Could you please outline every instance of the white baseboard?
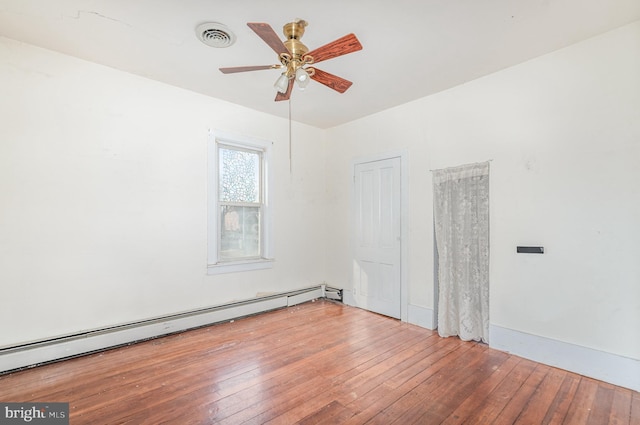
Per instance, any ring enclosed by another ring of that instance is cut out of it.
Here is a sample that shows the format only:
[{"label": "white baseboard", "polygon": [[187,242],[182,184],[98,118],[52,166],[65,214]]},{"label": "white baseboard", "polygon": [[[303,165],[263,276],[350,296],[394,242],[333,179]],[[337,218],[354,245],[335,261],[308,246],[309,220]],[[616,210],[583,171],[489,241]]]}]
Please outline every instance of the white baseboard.
[{"label": "white baseboard", "polygon": [[494,325],[490,325],[490,347],[496,349],[508,352],[518,356],[563,369],[640,392],[640,360],[625,357],[589,348],[513,330]]},{"label": "white baseboard", "polygon": [[357,305],[351,289],[343,289],[343,303],[350,306],[357,307]]},{"label": "white baseboard", "polygon": [[4,372],[36,365],[148,339],[199,327],[231,320],[297,304],[322,297],[322,288],[318,287],[286,293],[277,294],[205,309],[177,314],[161,318],[156,318],[134,323],[116,326],[75,335],[14,347],[0,349],[0,372]]},{"label": "white baseboard", "polygon": [[415,305],[409,304],[408,309],[408,315],[407,322],[425,328],[432,330],[435,329],[434,311],[431,309]]},{"label": "white baseboard", "polygon": [[[434,311],[431,309],[415,305],[409,304],[407,311],[407,322],[431,330],[435,329],[436,320],[434,317]],[[352,292],[350,289],[343,289],[343,303],[350,306],[358,307]]]}]

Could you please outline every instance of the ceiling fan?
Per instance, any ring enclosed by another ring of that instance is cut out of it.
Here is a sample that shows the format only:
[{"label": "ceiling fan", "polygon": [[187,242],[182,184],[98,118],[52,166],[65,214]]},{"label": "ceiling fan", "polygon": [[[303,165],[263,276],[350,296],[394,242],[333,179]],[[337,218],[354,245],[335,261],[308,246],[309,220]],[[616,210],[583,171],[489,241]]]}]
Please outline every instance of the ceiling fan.
[{"label": "ceiling fan", "polygon": [[310,78],[340,93],[344,93],[352,84],[352,82],[321,70],[312,65],[330,59],[357,51],[362,49],[362,46],[354,34],[349,34],[334,41],[311,51],[300,41],[307,25],[306,21],[299,19],[284,25],[283,30],[286,40],[282,41],[268,23],[248,23],[247,25],[266,43],[278,54],[279,64],[271,65],[232,67],[220,68],[221,72],[225,74],[270,69],[283,69],[282,73],[274,85],[278,92],[274,101],[289,100],[295,82],[302,90],[307,85]]}]

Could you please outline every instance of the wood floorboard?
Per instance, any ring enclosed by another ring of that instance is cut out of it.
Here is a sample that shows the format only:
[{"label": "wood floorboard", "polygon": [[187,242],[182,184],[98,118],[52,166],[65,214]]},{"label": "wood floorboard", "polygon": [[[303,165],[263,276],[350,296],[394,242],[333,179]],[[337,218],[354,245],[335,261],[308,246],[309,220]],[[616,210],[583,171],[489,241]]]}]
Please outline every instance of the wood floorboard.
[{"label": "wood floorboard", "polygon": [[463,402],[458,405],[454,411],[450,413],[448,417],[443,420],[441,424],[450,425],[456,425],[463,424],[473,417],[474,413],[482,407],[489,396],[495,389],[519,363],[519,358],[509,356],[494,372],[494,373],[477,386],[477,387]]},{"label": "wood floorboard", "polygon": [[632,395],[632,404],[630,414],[630,424],[635,425],[640,425],[640,393],[636,392],[635,391]]},{"label": "wood floorboard", "polygon": [[439,337],[435,332],[335,302],[321,300],[279,310],[0,376],[0,401],[27,402],[69,402],[70,422],[75,425],[154,424],[270,424],[274,425],[367,424],[485,424],[640,425],[640,393],[490,349],[484,344]]},{"label": "wood floorboard", "polygon": [[[440,350],[428,356],[417,367],[413,367],[409,370],[400,372],[396,378],[402,374],[401,381],[396,381],[391,384],[386,383],[362,395],[357,395],[347,406],[357,413],[345,423],[350,424],[363,424],[375,417],[386,407],[391,405],[404,395],[411,392],[422,382],[433,376],[470,350],[471,346],[464,346],[456,344],[459,340],[447,339],[448,344],[443,345]],[[452,345],[454,349],[449,349]]]},{"label": "wood floorboard", "polygon": [[514,394],[513,393],[504,408],[496,418],[495,423],[514,424],[520,415],[526,408],[528,403],[547,375],[551,368],[542,364],[538,364],[532,372]]},{"label": "wood floorboard", "polygon": [[568,412],[563,423],[568,425],[579,424],[587,424],[595,397],[598,386],[598,382],[585,377],[581,377],[579,385]]},{"label": "wood floorboard", "polygon": [[615,387],[609,384],[603,383],[599,383],[597,388],[593,406],[590,410],[590,413],[588,423],[594,425],[602,423],[607,423],[610,416],[615,391]]},{"label": "wood floorboard", "polygon": [[407,343],[397,346],[390,350],[354,368],[339,375],[334,378],[334,385],[339,386],[342,392],[354,399],[367,393],[379,387],[384,384],[404,370],[412,366],[425,356],[434,350],[439,338],[435,334],[426,338],[411,339],[407,339]]},{"label": "wood floorboard", "polygon": [[563,383],[567,372],[559,369],[550,368],[545,378],[536,389],[533,394],[529,399],[514,423],[515,425],[538,424],[544,423],[548,410],[553,403]]},{"label": "wood floorboard", "polygon": [[341,423],[353,415],[353,412],[352,412],[338,401],[335,400],[318,410],[310,414],[298,422],[299,425],[317,425]]},{"label": "wood floorboard", "polygon": [[[608,424],[613,425],[629,425],[631,418],[631,402],[632,398],[630,393],[626,391],[622,391],[616,387],[612,402],[612,406],[608,421]],[[629,411],[628,415],[624,414]]]},{"label": "wood floorboard", "polygon": [[480,407],[467,418],[464,423],[481,425],[494,423],[496,418],[502,411],[525,381],[531,374],[535,368],[535,363],[520,358],[518,362],[515,366],[504,378],[494,390],[490,392]]},{"label": "wood floorboard", "polygon": [[392,424],[411,424],[442,423],[460,404],[464,400],[475,390],[477,386],[493,372],[509,355],[495,351],[487,352],[486,349],[478,353],[479,357],[475,360],[470,361],[460,367],[458,372],[451,375],[435,388],[430,388],[435,384],[433,380],[421,384],[414,392],[420,394],[425,393],[429,403],[425,405],[425,397],[415,397],[415,402],[403,411],[398,412],[390,418]]},{"label": "wood floorboard", "polygon": [[559,390],[547,411],[547,413],[543,421],[543,424],[556,425],[560,425],[564,423],[564,420],[571,405],[579,384],[580,382],[580,376],[575,374],[567,373]]}]

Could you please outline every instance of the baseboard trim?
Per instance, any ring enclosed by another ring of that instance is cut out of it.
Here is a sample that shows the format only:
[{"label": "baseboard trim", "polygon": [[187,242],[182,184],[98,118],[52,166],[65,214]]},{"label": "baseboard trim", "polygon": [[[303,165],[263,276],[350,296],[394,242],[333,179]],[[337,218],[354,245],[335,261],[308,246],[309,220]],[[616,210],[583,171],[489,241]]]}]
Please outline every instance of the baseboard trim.
[{"label": "baseboard trim", "polygon": [[491,324],[490,329],[490,346],[495,349],[508,352],[521,357],[576,373],[640,392],[640,360],[630,358],[564,342],[521,332]]},{"label": "baseboard trim", "polygon": [[343,303],[350,306],[355,307],[357,307],[357,305],[351,289],[343,289]]},{"label": "baseboard trim", "polygon": [[408,315],[407,322],[427,329],[434,330],[435,328],[434,311],[431,309],[411,304],[409,304],[408,309]]},{"label": "baseboard trim", "polygon": [[212,307],[99,329],[0,349],[0,374],[99,351],[159,337],[171,334],[257,314],[290,306],[323,297],[324,287],[318,286],[289,292],[279,293]]}]

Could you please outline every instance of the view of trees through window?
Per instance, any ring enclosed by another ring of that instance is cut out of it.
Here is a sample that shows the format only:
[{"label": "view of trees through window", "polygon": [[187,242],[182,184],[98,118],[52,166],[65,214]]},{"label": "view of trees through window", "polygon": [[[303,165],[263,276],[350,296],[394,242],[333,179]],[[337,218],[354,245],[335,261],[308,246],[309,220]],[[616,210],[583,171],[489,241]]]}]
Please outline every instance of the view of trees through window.
[{"label": "view of trees through window", "polygon": [[219,145],[219,184],[218,197],[220,216],[220,230],[219,261],[229,261],[256,258],[260,258],[261,254],[262,164],[262,152]]},{"label": "view of trees through window", "polygon": [[260,152],[252,152],[224,147],[220,147],[219,151],[220,167],[219,186],[220,201],[229,202],[247,202],[252,203],[260,201]]}]

